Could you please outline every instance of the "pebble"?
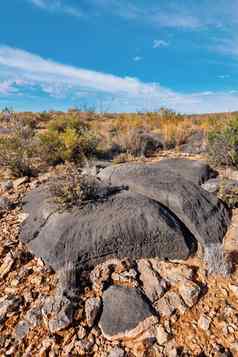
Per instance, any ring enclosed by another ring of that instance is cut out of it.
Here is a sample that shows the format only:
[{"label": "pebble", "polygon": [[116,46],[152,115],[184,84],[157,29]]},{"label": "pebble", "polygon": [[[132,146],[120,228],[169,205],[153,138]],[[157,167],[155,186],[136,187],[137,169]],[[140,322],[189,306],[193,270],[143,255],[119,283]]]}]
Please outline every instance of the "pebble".
[{"label": "pebble", "polygon": [[231,284],[229,285],[230,289],[235,296],[238,297],[238,285],[235,285]]},{"label": "pebble", "polygon": [[185,303],[190,307],[191,307],[197,303],[200,295],[201,291],[200,287],[198,285],[191,281],[187,280],[188,281],[185,281],[179,285],[179,292]]},{"label": "pebble", "polygon": [[156,333],[156,339],[158,344],[160,345],[164,345],[168,342],[169,338],[169,334],[166,331],[163,326],[159,326],[158,328],[157,326]]},{"label": "pebble", "polygon": [[89,327],[91,327],[93,326],[96,319],[97,318],[101,308],[101,299],[97,298],[91,298],[87,300],[85,304],[85,311],[87,323]]},{"label": "pebble", "polygon": [[10,313],[18,311],[19,308],[23,301],[22,297],[16,296],[6,296],[0,299],[0,324],[3,322],[8,313]]},{"label": "pebble", "polygon": [[13,182],[10,180],[5,181],[1,182],[1,187],[4,192],[6,192],[12,189],[13,189]]},{"label": "pebble", "polygon": [[84,327],[80,325],[79,325],[77,333],[77,335],[80,340],[84,338],[86,335],[86,331]]},{"label": "pebble", "polygon": [[20,321],[17,325],[15,330],[15,334],[18,340],[22,340],[27,334],[29,332],[30,328],[31,327],[29,322],[24,320],[22,321]]},{"label": "pebble", "polygon": [[16,189],[23,184],[28,182],[29,180],[29,179],[26,175],[25,177],[21,177],[13,181],[14,190],[15,189]]},{"label": "pebble", "polygon": [[9,252],[5,257],[3,261],[3,263],[0,267],[0,279],[3,279],[10,271],[13,265],[14,261],[14,260],[11,253]]},{"label": "pebble", "polygon": [[150,263],[144,259],[140,259],[137,264],[140,275],[140,280],[142,281],[143,287],[145,294],[150,300],[153,303],[157,300],[162,297],[162,296],[165,291],[164,285],[162,283],[161,285],[161,280],[158,276],[158,273],[155,273],[151,267]]},{"label": "pebble", "polygon": [[209,317],[205,315],[201,315],[198,321],[198,327],[203,330],[206,331],[208,331],[210,326],[211,321]]},{"label": "pebble", "polygon": [[2,197],[4,196],[0,197],[0,210],[6,211],[7,210],[11,207],[11,201],[6,197]]},{"label": "pebble", "polygon": [[116,347],[114,348],[109,352],[108,357],[123,357],[125,356],[125,352],[122,348]]}]

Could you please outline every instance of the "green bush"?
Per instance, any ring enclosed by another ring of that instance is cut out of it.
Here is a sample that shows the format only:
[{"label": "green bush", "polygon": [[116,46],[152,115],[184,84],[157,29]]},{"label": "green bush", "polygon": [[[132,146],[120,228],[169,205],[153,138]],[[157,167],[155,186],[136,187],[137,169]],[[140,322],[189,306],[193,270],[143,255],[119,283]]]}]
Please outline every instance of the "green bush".
[{"label": "green bush", "polygon": [[10,168],[14,176],[18,177],[25,176],[30,176],[34,174],[35,170],[35,166],[34,164],[36,152],[36,147],[35,136],[34,132],[32,128],[23,124],[23,122],[15,120],[14,124],[12,127],[12,132],[10,135],[1,137],[0,140],[0,165]]},{"label": "green bush", "polygon": [[212,131],[208,133],[208,146],[209,158],[212,163],[219,166],[219,165],[232,166],[238,168],[238,118],[230,120],[226,127],[218,131]]},{"label": "green bush", "polygon": [[47,127],[47,132],[39,134],[40,145],[41,149],[40,151],[42,160],[51,165],[53,165],[67,161],[78,163],[82,162],[86,158],[95,154],[97,149],[98,139],[94,132],[90,130],[87,124],[75,116],[70,116],[60,115],[60,116],[50,121]]}]

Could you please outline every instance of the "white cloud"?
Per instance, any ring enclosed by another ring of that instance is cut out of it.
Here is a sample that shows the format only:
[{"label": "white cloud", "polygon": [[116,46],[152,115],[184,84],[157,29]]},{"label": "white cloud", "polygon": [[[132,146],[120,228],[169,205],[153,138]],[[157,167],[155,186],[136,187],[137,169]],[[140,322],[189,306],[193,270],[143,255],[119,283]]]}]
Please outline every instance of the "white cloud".
[{"label": "white cloud", "polygon": [[137,62],[142,60],[143,58],[140,56],[135,56],[133,59],[133,61]]},{"label": "white cloud", "polygon": [[157,83],[145,83],[136,78],[115,76],[111,74],[103,73],[61,64],[51,60],[45,59],[39,56],[22,50],[0,45],[0,87],[1,93],[14,97],[14,91],[19,90],[24,94],[25,101],[33,88],[36,94],[39,89],[48,98],[54,97],[68,100],[84,94],[91,100],[97,102],[97,100],[102,98],[105,102],[109,102],[113,98],[111,110],[117,111],[154,110],[164,106],[184,112],[206,112],[232,110],[238,109],[238,93],[207,92],[187,94],[176,92]]},{"label": "white cloud", "polygon": [[164,47],[168,47],[169,45],[170,44],[166,41],[162,40],[154,40],[153,43],[153,47],[154,49]]}]

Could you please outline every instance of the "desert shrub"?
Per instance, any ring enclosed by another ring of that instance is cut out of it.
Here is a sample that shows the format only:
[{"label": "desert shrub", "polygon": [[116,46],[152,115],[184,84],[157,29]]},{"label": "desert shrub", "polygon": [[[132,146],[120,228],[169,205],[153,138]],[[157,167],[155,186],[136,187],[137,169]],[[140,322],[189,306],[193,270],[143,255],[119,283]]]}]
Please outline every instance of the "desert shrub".
[{"label": "desert shrub", "polygon": [[67,209],[79,204],[82,200],[82,194],[81,179],[82,177],[76,166],[71,164],[67,164],[63,173],[56,178],[50,182],[49,188],[51,193],[55,200],[57,204],[59,204],[61,208]]},{"label": "desert shrub", "polygon": [[31,115],[29,116],[25,116],[21,119],[19,120],[21,120],[23,125],[26,126],[30,127],[32,130],[37,129],[38,125],[38,121],[36,117],[37,116]]},{"label": "desert shrub", "polygon": [[67,128],[74,129],[79,133],[89,129],[89,128],[86,122],[82,120],[76,115],[71,114],[65,115],[67,114],[61,114],[63,115],[59,115],[54,119],[50,121],[47,128],[51,131],[55,131],[59,133],[63,133]]},{"label": "desert shrub", "polygon": [[204,261],[207,267],[207,271],[209,275],[213,274],[217,275],[218,274],[227,277],[231,274],[232,269],[232,265],[231,262],[225,254],[224,251],[224,247],[222,243],[215,243],[208,245],[205,247],[204,256]]},{"label": "desert shrub", "polygon": [[227,123],[226,127],[219,130],[211,131],[208,134],[208,146],[209,158],[212,163],[216,165],[221,165],[238,167],[238,118],[236,118],[231,120]]},{"label": "desert shrub", "polygon": [[218,197],[226,203],[229,208],[237,208],[238,206],[238,187],[236,184],[232,185],[234,184],[227,182],[225,179],[221,182],[220,187],[218,193]]},{"label": "desert shrub", "polygon": [[192,123],[189,119],[183,119],[181,117],[177,118],[172,119],[166,118],[160,121],[160,123],[159,128],[154,130],[153,132],[155,133],[159,133],[162,137],[164,142],[164,145],[166,149],[172,149],[180,146],[186,143],[190,136],[194,133],[196,129],[194,127]]},{"label": "desert shrub", "polygon": [[31,176],[35,172],[35,168],[34,159],[36,155],[36,148],[35,135],[34,130],[30,127],[23,124],[23,122],[15,120],[14,122],[14,126],[12,126],[12,131],[10,135],[1,137],[0,140],[0,165],[10,168],[14,176],[18,177],[23,176]]},{"label": "desert shrub", "polygon": [[75,165],[71,163],[67,163],[65,166],[63,173],[62,173],[49,183],[49,187],[50,191],[56,202],[61,210],[67,210],[73,207],[82,207],[86,204],[92,201],[93,202],[97,200],[102,198],[106,191],[100,188],[100,185],[98,181],[95,177],[82,174],[79,168]]},{"label": "desert shrub", "polygon": [[14,114],[14,113],[13,109],[6,107],[1,111],[0,116],[0,120],[2,121],[9,122],[12,118]]},{"label": "desert shrub", "polygon": [[88,125],[77,117],[62,115],[52,120],[48,124],[46,132],[39,134],[39,137],[41,149],[41,159],[51,165],[54,165],[61,162],[70,161],[79,163],[85,160],[85,158],[96,154],[98,138],[94,132],[89,129]]},{"label": "desert shrub", "polygon": [[39,133],[40,149],[40,155],[43,161],[50,165],[55,165],[63,161],[62,156],[63,150],[64,152],[64,147],[62,142],[59,137],[59,133],[52,131],[47,131],[46,133],[40,134]]}]

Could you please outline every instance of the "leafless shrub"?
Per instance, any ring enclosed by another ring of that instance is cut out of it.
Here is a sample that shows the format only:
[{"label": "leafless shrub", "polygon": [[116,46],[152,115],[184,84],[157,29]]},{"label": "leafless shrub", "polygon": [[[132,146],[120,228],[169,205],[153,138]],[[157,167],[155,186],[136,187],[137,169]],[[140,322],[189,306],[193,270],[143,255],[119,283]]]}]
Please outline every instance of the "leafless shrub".
[{"label": "leafless shrub", "polygon": [[205,247],[204,256],[204,261],[207,266],[208,275],[209,274],[219,274],[226,277],[230,275],[232,269],[231,262],[226,259],[228,258],[225,257],[223,244],[219,244],[217,243],[215,244],[211,244]]}]

